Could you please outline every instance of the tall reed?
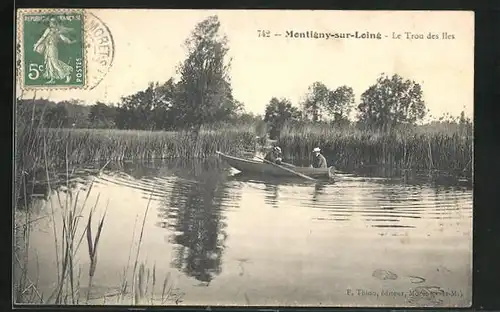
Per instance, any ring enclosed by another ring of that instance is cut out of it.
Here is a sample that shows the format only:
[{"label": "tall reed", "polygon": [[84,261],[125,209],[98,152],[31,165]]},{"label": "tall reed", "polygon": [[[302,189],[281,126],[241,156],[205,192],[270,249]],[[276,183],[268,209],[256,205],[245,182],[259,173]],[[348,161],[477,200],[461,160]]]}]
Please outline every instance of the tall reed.
[{"label": "tall reed", "polygon": [[[256,143],[256,135],[248,129],[228,128],[224,129],[202,129],[198,135],[188,132],[158,132],[127,130],[77,129],[38,129],[37,141],[45,138],[49,145],[47,146],[48,156],[57,166],[65,162],[65,154],[67,148],[70,164],[109,160],[115,161],[132,160],[141,160],[175,158],[202,158],[214,155],[217,150],[230,153],[236,153],[245,149],[252,148]],[[35,144],[34,154],[39,154],[36,148],[42,144]]]},{"label": "tall reed", "polygon": [[[79,189],[73,190],[70,184],[70,174],[69,163],[66,162],[66,179],[65,196],[61,196],[61,191],[52,188],[48,151],[48,145],[47,138],[43,136],[41,145],[45,169],[46,181],[50,196],[48,202],[51,225],[54,242],[54,260],[56,269],[55,284],[46,297],[48,289],[40,290],[38,282],[38,278],[34,278],[28,268],[33,266],[33,260],[38,268],[38,260],[30,255],[31,228],[33,224],[44,217],[34,218],[27,202],[23,212],[16,210],[15,223],[15,237],[13,255],[15,260],[14,283],[15,299],[16,303],[65,304],[104,303],[109,296],[92,296],[93,282],[98,266],[97,258],[100,241],[105,234],[105,224],[107,204],[103,214],[98,221],[95,234],[93,229],[94,225],[93,221],[99,202],[98,194],[94,204],[89,208],[88,202],[93,189],[93,182],[88,186],[86,192],[82,195]],[[139,267],[139,272],[133,276],[132,280],[134,295],[123,289],[117,294],[121,300],[115,303],[121,304],[140,303],[149,304],[171,302],[178,302],[182,299],[175,291],[168,275],[164,279],[164,287],[161,298],[155,295],[156,273],[156,266],[153,267],[154,277],[148,302],[144,297],[149,286],[150,269],[145,267],[144,263],[139,261],[139,248],[134,263],[134,272]],[[82,264],[78,258],[79,250],[85,237],[87,241],[89,270],[86,277],[82,275]],[[144,234],[144,223],[139,240],[139,247]],[[81,286],[85,277],[88,283],[86,288]],[[87,222],[81,222],[83,216],[87,214]],[[149,202],[146,208],[145,219],[149,208]],[[123,284],[127,284],[126,275]],[[68,149],[65,153],[68,160]],[[138,301],[131,298],[142,298]],[[26,189],[26,184],[21,185]]]},{"label": "tall reed", "polygon": [[[37,279],[33,280],[28,271],[28,267],[32,266],[31,261],[38,261],[27,255],[30,250],[30,235],[29,230],[36,220],[31,219],[29,209],[24,213],[27,217],[25,223],[19,216],[15,219],[17,232],[24,228],[24,236],[16,239],[14,246],[24,243],[20,248],[14,248],[14,254],[18,269],[14,271],[14,286],[16,303],[61,304],[100,304],[107,303],[130,304],[155,304],[178,303],[182,300],[182,293],[177,292],[168,273],[163,280],[163,288],[160,296],[156,287],[157,283],[156,264],[151,270],[144,262],[140,261],[140,248],[144,234],[144,225],[149,209],[149,201],[144,214],[143,222],[133,265],[132,282],[128,283],[128,265],[124,272],[122,287],[117,287],[121,290],[115,294],[100,295],[92,294],[94,286],[93,280],[98,270],[98,264],[97,257],[101,239],[105,234],[107,204],[103,214],[98,221],[95,234],[93,221],[99,202],[99,194],[90,209],[88,204],[93,188],[92,181],[82,196],[79,190],[73,191],[69,186],[66,190],[64,199],[59,191],[50,192],[54,195],[49,201],[50,213],[49,217],[52,224],[54,244],[54,260],[56,267],[56,283],[49,295],[45,298],[39,287]],[[78,257],[81,244],[87,241],[88,255],[88,272],[86,277],[82,275],[82,264]],[[132,284],[132,289],[130,293],[123,285]],[[114,296],[118,297],[116,302],[109,302],[109,298]],[[87,287],[82,287],[82,282],[87,279]],[[87,214],[87,222],[80,221]],[[132,241],[130,248],[131,253],[134,245]]]},{"label": "tall reed", "polygon": [[425,128],[407,129],[396,130],[388,133],[360,130],[353,128],[317,127],[310,125],[306,126],[285,126],[279,138],[278,143],[282,148],[286,156],[293,158],[310,158],[312,149],[318,145],[333,165],[340,167],[374,166],[381,165],[403,168],[455,171],[471,171],[472,152],[473,142],[472,131],[464,131],[457,129],[449,131],[425,131]]}]

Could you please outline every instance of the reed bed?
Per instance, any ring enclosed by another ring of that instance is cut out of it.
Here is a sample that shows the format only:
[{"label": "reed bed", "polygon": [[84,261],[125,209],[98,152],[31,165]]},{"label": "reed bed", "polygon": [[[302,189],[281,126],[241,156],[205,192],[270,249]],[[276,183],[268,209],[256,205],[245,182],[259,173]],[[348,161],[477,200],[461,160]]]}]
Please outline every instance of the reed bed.
[{"label": "reed bed", "polygon": [[[99,202],[99,195],[94,203],[90,203],[90,195],[92,191],[92,183],[84,190],[75,187],[70,179],[70,155],[78,157],[74,161],[92,160],[96,152],[90,148],[98,149],[101,142],[108,151],[112,148],[104,143],[111,132],[92,130],[45,129],[32,120],[19,119],[16,125],[15,176],[15,193],[13,194],[16,204],[14,219],[13,270],[13,286],[14,302],[20,304],[101,304],[110,303],[125,304],[158,304],[177,303],[182,300],[182,293],[177,293],[169,275],[161,279],[156,275],[156,266],[150,267],[139,258],[140,246],[136,250],[133,265],[128,265],[124,270],[121,285],[117,285],[118,292],[111,294],[103,294],[96,290],[93,281],[95,275],[99,274],[98,259],[99,243],[106,231],[106,209],[95,223],[96,208]],[[38,221],[48,218],[52,225],[54,244],[54,260],[56,267],[54,279],[55,283],[51,289],[40,289],[38,273],[40,269],[38,258],[31,247],[32,228]],[[43,179],[51,199],[47,201],[48,214],[40,217],[35,216],[30,194],[34,193],[33,188],[39,179]],[[143,139],[154,135],[132,131],[119,133],[117,138],[110,138],[130,149],[144,146]],[[55,164],[66,168],[66,181],[60,181],[52,170]],[[162,133],[162,135],[156,134],[156,141],[160,138],[168,138],[172,141],[178,140],[179,135],[175,133]],[[80,249],[86,243],[88,251],[88,260],[82,262]],[[134,245],[140,245],[144,234],[142,228],[138,243],[129,245],[131,254]],[[145,219],[149,209],[149,202],[144,214]],[[91,142],[95,143],[85,150],[84,147]],[[101,158],[107,161],[106,166],[111,159]]]},{"label": "reed bed", "polygon": [[[104,129],[88,129],[44,128],[42,124],[43,118],[36,119],[34,111],[23,107],[18,106],[15,131],[16,140],[15,157],[15,182],[14,197],[17,202],[27,198],[23,195],[36,193],[35,189],[41,180],[46,180],[44,167],[63,169],[67,163],[71,166],[77,164],[131,160],[149,161],[156,159],[185,159],[204,158],[214,155],[216,151],[220,151],[233,154],[239,154],[245,150],[254,150],[257,144],[265,138],[256,136],[266,129],[262,124],[244,123],[239,125],[221,124],[202,127],[198,133],[191,131],[180,131],[176,132]],[[58,178],[51,176],[53,181]],[[28,205],[18,205],[23,207]],[[24,187],[27,191],[23,192]]]},{"label": "reed bed", "polygon": [[204,158],[215,154],[216,150],[231,153],[237,153],[242,150],[254,148],[257,141],[256,134],[249,129],[228,128],[219,130],[209,129],[203,129],[197,134],[190,132],[159,132],[127,130],[75,129],[39,129],[35,142],[32,146],[31,155],[39,155],[42,147],[47,144],[47,157],[57,166],[69,159],[70,164],[103,161],[144,160],[182,158]]},{"label": "reed bed", "polygon": [[340,168],[354,168],[365,166],[389,166],[401,169],[422,169],[455,172],[472,171],[473,143],[472,129],[461,129],[457,127],[449,131],[434,131],[424,128],[403,129],[386,133],[360,130],[353,128],[342,128],[303,126],[286,126],[281,133],[278,142],[287,157],[291,158],[308,159],[313,148],[317,146],[321,147],[323,153],[331,163]]}]

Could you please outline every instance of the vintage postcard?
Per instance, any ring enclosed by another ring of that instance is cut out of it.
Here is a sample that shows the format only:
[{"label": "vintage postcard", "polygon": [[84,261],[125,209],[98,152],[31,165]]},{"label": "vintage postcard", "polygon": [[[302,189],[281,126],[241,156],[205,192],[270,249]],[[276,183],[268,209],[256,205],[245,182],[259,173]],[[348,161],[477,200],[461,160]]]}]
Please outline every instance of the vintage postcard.
[{"label": "vintage postcard", "polygon": [[13,300],[17,304],[96,305],[301,306],[353,307],[471,307],[472,297],[472,264],[474,12],[460,11],[168,10],[82,9],[21,9],[17,11],[15,124],[16,148],[14,185]]}]

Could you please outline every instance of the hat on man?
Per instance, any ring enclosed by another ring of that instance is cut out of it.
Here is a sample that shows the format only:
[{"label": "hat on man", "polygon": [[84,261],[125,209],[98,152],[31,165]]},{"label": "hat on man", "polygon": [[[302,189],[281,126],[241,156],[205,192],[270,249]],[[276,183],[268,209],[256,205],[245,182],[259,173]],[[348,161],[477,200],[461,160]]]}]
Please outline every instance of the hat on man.
[{"label": "hat on man", "polygon": [[279,152],[281,152],[281,148],[278,146],[276,146],[273,148]]},{"label": "hat on man", "polygon": [[320,152],[321,151],[319,147],[317,147],[313,149],[313,152]]}]

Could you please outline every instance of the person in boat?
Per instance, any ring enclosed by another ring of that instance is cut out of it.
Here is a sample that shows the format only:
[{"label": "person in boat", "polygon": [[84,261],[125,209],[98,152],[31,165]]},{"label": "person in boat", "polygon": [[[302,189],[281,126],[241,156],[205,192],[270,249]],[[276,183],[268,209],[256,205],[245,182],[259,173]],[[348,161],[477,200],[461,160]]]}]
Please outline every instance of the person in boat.
[{"label": "person in boat", "polygon": [[264,159],[270,162],[276,163],[277,164],[281,164],[282,162],[282,155],[281,148],[277,146],[274,146],[270,152],[268,152]]},{"label": "person in boat", "polygon": [[319,147],[317,147],[313,149],[314,157],[313,155],[313,160],[311,166],[313,168],[327,168],[327,161],[325,157],[321,154],[321,151]]}]

